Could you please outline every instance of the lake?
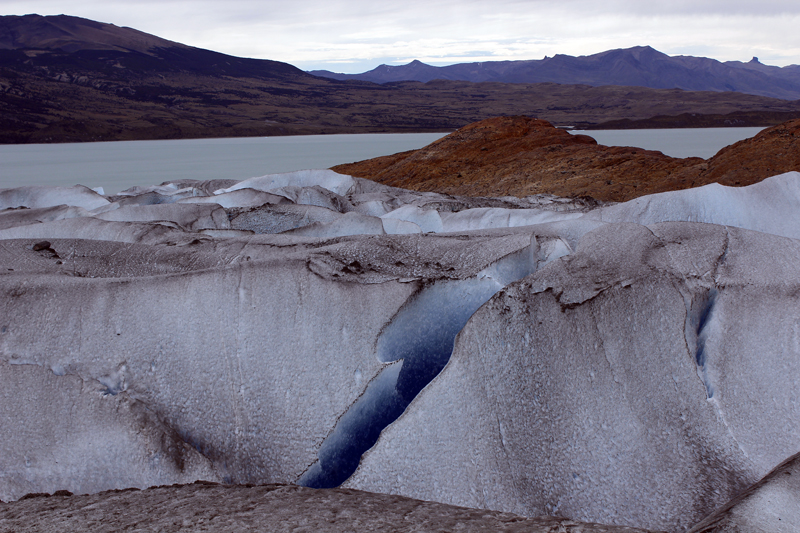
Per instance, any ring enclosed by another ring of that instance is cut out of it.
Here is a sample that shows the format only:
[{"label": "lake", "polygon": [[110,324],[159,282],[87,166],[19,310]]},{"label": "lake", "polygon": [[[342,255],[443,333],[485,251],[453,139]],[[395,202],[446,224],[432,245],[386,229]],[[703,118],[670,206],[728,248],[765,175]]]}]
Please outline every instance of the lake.
[{"label": "lake", "polygon": [[[69,186],[78,183],[91,187],[103,186],[106,194],[113,194],[135,185],[152,185],[171,180],[188,178],[201,180],[222,178],[241,179],[268,174],[313,168],[322,168],[423,147],[444,135],[440,133],[426,134],[367,134],[146,141],[58,144],[0,145],[0,188],[28,185],[54,185]],[[594,137],[601,145],[634,146],[661,151],[675,157],[697,156],[708,158],[724,146],[754,135],[763,128],[712,128],[706,129],[626,130],[600,130],[580,132]]]},{"label": "lake", "polygon": [[722,148],[744,139],[752,137],[765,128],[759,127],[746,127],[744,128],[707,128],[673,129],[615,130],[596,130],[582,131],[574,130],[570,133],[578,133],[591,136],[600,144],[611,146],[631,146],[660,151],[669,156],[682,158],[689,157],[700,157],[707,159],[713,156]]},{"label": "lake", "polygon": [[91,187],[103,186],[106,194],[114,194],[135,185],[151,185],[178,179],[245,179],[256,176],[306,169],[324,168],[422,147],[445,135],[441,133],[425,134],[367,134],[205,139],[21,145],[0,145],[0,188],[28,185],[55,185],[70,186],[78,183]]}]

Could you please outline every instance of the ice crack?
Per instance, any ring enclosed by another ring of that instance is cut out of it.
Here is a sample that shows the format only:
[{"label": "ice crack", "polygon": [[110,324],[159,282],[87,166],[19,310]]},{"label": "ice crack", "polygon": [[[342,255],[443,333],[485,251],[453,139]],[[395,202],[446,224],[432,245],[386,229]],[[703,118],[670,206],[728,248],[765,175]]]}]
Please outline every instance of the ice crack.
[{"label": "ice crack", "polygon": [[508,284],[534,272],[538,265],[539,245],[532,238],[532,244],[495,262],[472,278],[461,280],[439,280],[427,286],[401,308],[377,339],[377,352],[378,360],[389,364],[371,381],[362,395],[342,416],[331,433],[322,443],[317,460],[297,481],[301,485],[317,488],[336,487],[348,479],[358,466],[362,454],[375,444],[382,430],[395,421],[422,389],[436,377],[449,361],[456,337],[473,314],[495,294]]},{"label": "ice crack", "polygon": [[687,332],[693,335],[695,339],[694,346],[694,355],[698,376],[705,386],[707,399],[711,400],[714,396],[714,387],[711,381],[708,370],[707,349],[706,345],[714,315],[714,311],[719,292],[715,287],[703,293],[699,299],[693,299],[687,311]]}]

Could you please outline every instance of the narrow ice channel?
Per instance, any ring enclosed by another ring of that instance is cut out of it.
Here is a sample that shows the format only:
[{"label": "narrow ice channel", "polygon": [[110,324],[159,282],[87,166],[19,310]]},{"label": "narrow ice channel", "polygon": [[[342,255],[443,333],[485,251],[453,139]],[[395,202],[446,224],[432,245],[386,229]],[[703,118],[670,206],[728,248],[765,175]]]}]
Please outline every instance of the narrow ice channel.
[{"label": "narrow ice channel", "polygon": [[698,369],[698,375],[705,385],[707,397],[710,401],[714,396],[714,389],[709,375],[707,362],[706,343],[709,333],[709,327],[712,323],[712,319],[718,293],[717,289],[711,289],[700,304],[693,322],[696,324],[696,362]]},{"label": "narrow ice channel", "polygon": [[362,455],[376,443],[382,430],[396,420],[416,396],[446,365],[452,353],[455,338],[475,311],[505,286],[535,272],[541,264],[570,253],[568,245],[560,240],[549,241],[541,248],[533,236],[531,245],[501,259],[470,279],[437,281],[424,289],[402,307],[379,337],[377,344],[377,358],[388,365],[369,383],[364,393],[339,420],[334,429],[321,445],[317,462],[308,469],[297,482],[301,485],[316,488],[329,488],[338,486],[349,478],[357,468]]}]

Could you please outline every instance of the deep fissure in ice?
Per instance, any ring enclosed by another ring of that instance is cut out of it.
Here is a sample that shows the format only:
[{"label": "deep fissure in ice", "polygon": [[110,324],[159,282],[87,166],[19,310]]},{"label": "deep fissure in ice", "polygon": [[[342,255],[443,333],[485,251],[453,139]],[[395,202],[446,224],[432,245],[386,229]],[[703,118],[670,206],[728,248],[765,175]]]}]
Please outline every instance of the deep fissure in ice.
[{"label": "deep fissure in ice", "polygon": [[[382,430],[396,420],[422,389],[435,378],[448,362],[453,350],[455,338],[475,312],[496,293],[508,284],[535,272],[539,262],[540,250],[534,238],[531,245],[505,257],[470,279],[437,281],[424,289],[398,312],[380,336],[377,345],[377,355],[380,361],[389,363],[367,387],[362,395],[339,420],[334,429],[321,446],[317,462],[304,473],[298,481],[300,485],[317,488],[329,488],[338,486],[349,478],[358,466],[362,455],[376,443]],[[568,247],[562,244],[550,249],[548,260],[569,253]]]}]

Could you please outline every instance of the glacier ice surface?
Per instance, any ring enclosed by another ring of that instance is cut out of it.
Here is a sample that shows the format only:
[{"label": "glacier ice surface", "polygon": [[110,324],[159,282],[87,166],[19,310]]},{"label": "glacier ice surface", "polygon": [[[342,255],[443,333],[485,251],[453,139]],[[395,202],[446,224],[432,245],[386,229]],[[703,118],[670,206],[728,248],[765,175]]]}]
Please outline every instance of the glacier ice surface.
[{"label": "glacier ice surface", "polygon": [[[357,469],[345,485],[471,506],[662,528],[686,527],[796,451],[798,408],[791,376],[797,374],[796,270],[800,173],[788,173],[745,188],[710,186],[595,207],[552,197],[473,199],[401,190],[327,171],[304,171],[242,181],[178,182],[130,190],[109,198],[85,188],[51,189],[24,188],[0,190],[0,256],[6,266],[0,273],[0,379],[9,392],[30,386],[30,393],[7,393],[1,413],[4,425],[25,429],[1,439],[0,499],[59,488],[83,492],[201,478],[240,482],[300,482],[317,486],[337,485]],[[52,389],[62,400],[52,404],[44,393]],[[36,418],[49,421],[50,431],[33,425]],[[79,446],[70,425],[86,433]],[[115,446],[105,436],[121,435]]]},{"label": "glacier ice surface", "polygon": [[507,287],[478,310],[457,337],[450,362],[368,452],[345,486],[533,516],[552,514],[588,521],[667,530],[688,528],[767,472],[797,447],[800,407],[793,385],[800,363],[800,346],[794,337],[798,327],[796,259],[800,253],[799,241],[717,225],[690,223],[662,223],[647,227],[635,224],[609,224],[585,235],[574,252]]}]

